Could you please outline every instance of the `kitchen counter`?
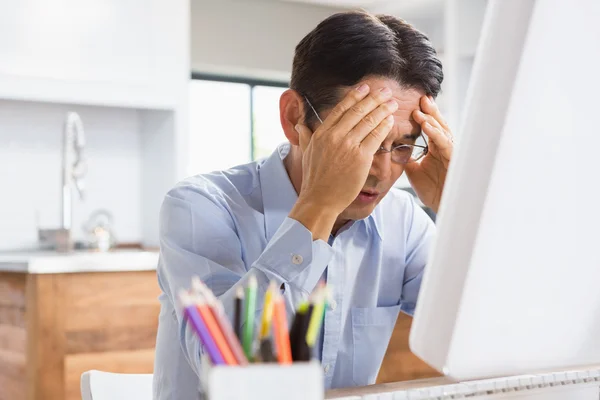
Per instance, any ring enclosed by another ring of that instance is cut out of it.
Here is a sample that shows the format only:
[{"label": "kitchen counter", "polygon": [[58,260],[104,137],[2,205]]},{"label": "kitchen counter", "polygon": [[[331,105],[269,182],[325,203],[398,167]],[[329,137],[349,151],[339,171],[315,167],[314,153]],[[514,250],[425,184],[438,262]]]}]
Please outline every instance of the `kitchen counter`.
[{"label": "kitchen counter", "polygon": [[106,253],[79,251],[65,254],[46,252],[0,253],[0,400],[80,400],[80,377],[83,372],[92,369],[124,373],[151,373],[153,369],[154,351],[160,306],[158,299],[160,292],[156,275],[157,252],[136,250],[117,250]]},{"label": "kitchen counter", "polygon": [[69,253],[61,253],[49,251],[14,252],[0,252],[0,271],[39,274],[68,273],[95,272],[149,271],[156,270],[159,252],[139,250],[115,250],[110,252],[76,251]]}]

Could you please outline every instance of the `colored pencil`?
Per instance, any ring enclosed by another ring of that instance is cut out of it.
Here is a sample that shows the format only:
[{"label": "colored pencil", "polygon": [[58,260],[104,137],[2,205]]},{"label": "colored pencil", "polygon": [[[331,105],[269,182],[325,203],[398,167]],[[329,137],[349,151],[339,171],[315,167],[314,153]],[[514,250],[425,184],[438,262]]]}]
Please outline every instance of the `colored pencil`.
[{"label": "colored pencil", "polygon": [[[289,329],[284,298],[279,291],[276,284],[273,280],[265,293],[262,314],[257,313],[257,295],[258,283],[255,275],[247,278],[246,288],[239,284],[235,290],[234,305],[234,324],[230,323],[222,303],[207,286],[197,277],[192,278],[192,291],[180,290],[179,295],[185,318],[191,326],[203,346],[204,351],[214,365],[246,365],[250,362],[277,362],[281,364],[290,364],[295,361],[309,361],[312,357],[312,350],[323,327],[327,307],[334,302],[331,288],[323,282],[319,283],[308,300],[300,303]],[[258,330],[255,323],[256,316],[260,317]]]},{"label": "colored pencil", "polygon": [[245,355],[240,342],[233,329],[222,304],[208,287],[203,282],[198,279],[193,279],[193,288],[196,292],[203,295],[223,333],[237,361],[241,365],[247,365],[248,361]]},{"label": "colored pencil", "polygon": [[232,351],[231,347],[226,339],[224,334],[216,319],[214,314],[205,300],[201,295],[197,295],[196,306],[200,315],[204,321],[223,357],[227,365],[238,365],[238,362]]},{"label": "colored pencil", "polygon": [[254,337],[256,304],[256,300],[257,282],[256,277],[253,275],[248,278],[248,285],[246,291],[245,318],[243,332],[243,348],[248,360],[252,360],[252,350]]},{"label": "colored pencil", "polygon": [[323,290],[319,290],[319,291],[315,296],[315,302],[313,310],[311,315],[309,324],[308,329],[306,333],[306,342],[309,347],[314,347],[317,337],[320,331],[323,320],[324,307],[325,303],[325,294]]},{"label": "colored pencil", "polygon": [[184,290],[179,291],[179,298],[181,303],[184,308],[185,317],[189,321],[199,338],[214,365],[221,365],[226,363],[221,353],[193,302],[192,297]]},{"label": "colored pencil", "polygon": [[290,330],[290,344],[293,361],[309,361],[311,357],[311,352],[309,347],[307,346],[305,338],[308,325],[308,310],[309,306],[308,302],[304,302],[299,305]]},{"label": "colored pencil", "polygon": [[273,353],[273,344],[270,338],[266,338],[262,340],[261,340],[259,349],[260,359],[263,362],[271,362],[278,361]]},{"label": "colored pencil", "polygon": [[243,287],[239,286],[236,290],[236,296],[234,302],[234,329],[240,343],[242,342],[243,333],[242,332],[242,317],[244,296],[244,292]]},{"label": "colored pencil", "polygon": [[275,342],[277,349],[277,355],[279,363],[284,364],[291,364],[292,360],[288,328],[288,324],[286,316],[285,304],[283,298],[280,293],[276,292],[274,294],[273,326]]},{"label": "colored pencil", "polygon": [[309,306],[309,302],[303,301],[298,307],[294,316],[290,330],[290,341],[293,348],[295,339],[301,329],[302,322],[306,318]]},{"label": "colored pencil", "polygon": [[272,281],[269,286],[265,295],[263,311],[260,332],[259,338],[262,340],[268,336],[270,331],[273,312],[273,303],[272,299],[273,295],[277,289],[276,282]]}]

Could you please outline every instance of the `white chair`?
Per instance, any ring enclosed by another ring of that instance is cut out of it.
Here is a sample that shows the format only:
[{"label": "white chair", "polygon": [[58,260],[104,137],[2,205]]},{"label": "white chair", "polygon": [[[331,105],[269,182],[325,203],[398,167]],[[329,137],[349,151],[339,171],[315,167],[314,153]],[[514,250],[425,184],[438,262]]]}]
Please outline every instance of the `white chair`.
[{"label": "white chair", "polygon": [[83,373],[81,377],[81,392],[83,400],[152,400],[152,374],[126,374],[106,372],[94,370],[90,370]]}]

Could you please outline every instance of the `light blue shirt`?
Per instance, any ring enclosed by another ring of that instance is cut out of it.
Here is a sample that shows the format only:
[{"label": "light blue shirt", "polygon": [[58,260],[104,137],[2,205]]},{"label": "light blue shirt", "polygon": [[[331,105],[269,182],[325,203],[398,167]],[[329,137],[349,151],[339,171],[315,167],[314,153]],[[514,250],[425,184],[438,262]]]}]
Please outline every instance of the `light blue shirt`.
[{"label": "light blue shirt", "polygon": [[178,289],[189,288],[192,276],[200,276],[222,301],[231,319],[236,288],[246,284],[250,275],[254,275],[259,282],[257,304],[262,305],[263,296],[271,279],[284,286],[284,295],[289,319],[300,302],[308,297],[323,276],[331,286],[334,299],[326,313],[318,354],[323,364],[326,389],[371,384],[375,381],[399,312],[413,313],[425,264],[435,231],[433,222],[408,193],[393,188],[368,218],[345,225],[329,243],[321,240],[313,241],[311,231],[287,216],[298,198],[282,162],[289,150],[289,145],[282,145],[267,159],[220,172],[196,176],[182,181],[166,195],[160,214],[160,258],[157,271],[159,283],[162,290],[154,373],[154,398],[162,400],[198,399],[202,351],[198,340],[184,319],[177,298]]}]

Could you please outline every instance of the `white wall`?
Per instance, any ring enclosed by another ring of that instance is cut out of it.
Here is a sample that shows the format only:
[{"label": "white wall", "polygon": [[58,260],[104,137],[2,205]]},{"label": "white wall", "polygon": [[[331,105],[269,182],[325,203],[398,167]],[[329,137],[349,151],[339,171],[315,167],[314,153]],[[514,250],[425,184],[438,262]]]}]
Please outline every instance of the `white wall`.
[{"label": "white wall", "polygon": [[445,117],[456,133],[456,138],[460,141],[460,126],[465,105],[465,99],[470,79],[472,66],[475,57],[488,0],[446,0],[444,20],[444,41],[445,97],[446,108]]},{"label": "white wall", "polygon": [[138,111],[130,109],[125,109],[10,101],[0,101],[0,194],[0,250],[5,250],[35,246],[37,242],[36,209],[39,213],[40,225],[45,228],[57,228],[60,222],[62,131],[65,113],[70,110],[78,111],[83,121],[86,137],[85,155],[88,161],[88,173],[85,179],[86,190],[84,202],[74,196],[73,234],[76,241],[83,237],[81,226],[95,209],[106,208],[113,214],[116,233],[120,242],[139,242],[141,238],[140,206],[141,190],[141,150]]},{"label": "white wall", "polygon": [[196,71],[222,74],[285,80],[289,79],[294,51],[296,44],[321,21],[341,9],[329,8],[318,6],[273,1],[239,0],[191,0],[191,56],[192,70]]},{"label": "white wall", "polygon": [[[271,0],[191,0],[191,48],[192,70],[220,74],[288,80],[290,72],[294,49],[298,42],[320,22],[332,14],[348,9],[297,3],[290,3]],[[406,20],[425,32],[437,47],[442,47],[443,31],[441,17],[436,7],[432,16],[392,13]]]},{"label": "white wall", "polygon": [[89,159],[89,173],[86,179],[87,190],[85,202],[74,201],[73,235],[76,240],[82,239],[81,225],[95,209],[106,208],[113,214],[118,242],[140,242],[151,247],[157,244],[158,209],[166,191],[184,175],[187,164],[187,91],[190,67],[190,0],[99,0],[79,2],[70,0],[48,1],[42,0],[0,1],[0,189],[0,250],[35,246],[37,242],[36,209],[43,228],[58,228],[60,212],[61,136],[65,112],[72,109],[81,113],[87,136],[86,154]]}]

